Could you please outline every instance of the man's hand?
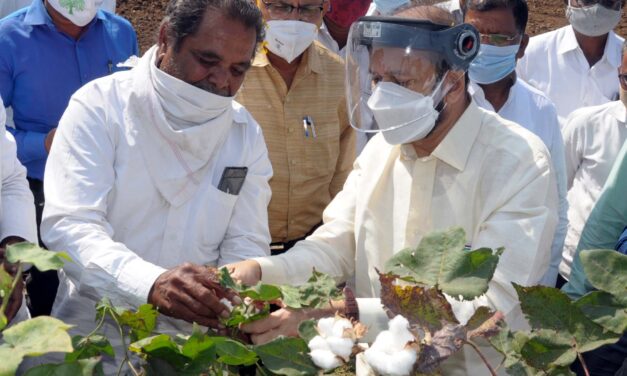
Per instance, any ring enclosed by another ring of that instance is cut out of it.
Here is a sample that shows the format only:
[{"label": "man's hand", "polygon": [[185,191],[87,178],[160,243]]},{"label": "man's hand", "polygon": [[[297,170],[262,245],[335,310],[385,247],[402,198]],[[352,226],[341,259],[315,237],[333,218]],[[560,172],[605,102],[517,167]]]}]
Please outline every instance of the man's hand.
[{"label": "man's hand", "polygon": [[257,284],[261,279],[261,268],[258,262],[253,260],[246,260],[237,263],[226,265],[226,267],[230,274],[233,279],[238,282],[250,286]]},{"label": "man's hand", "polygon": [[56,131],[57,128],[52,128],[54,129],[50,130],[46,137],[44,141],[44,145],[47,152],[50,153],[51,148]]},{"label": "man's hand", "polygon": [[187,263],[168,271],[159,276],[152,287],[149,295],[148,302],[156,307],[163,314],[192,323],[193,322],[213,328],[224,328],[219,322],[218,317],[229,317],[229,312],[226,306],[219,302],[223,297],[230,300],[237,299],[234,293],[223,288],[218,282],[213,279],[212,275],[206,267]]},{"label": "man's hand", "polygon": [[298,336],[298,327],[301,322],[312,317],[311,310],[283,308],[271,313],[268,317],[241,326],[241,331],[250,335],[251,341],[257,345],[269,342],[281,335],[289,337],[294,337]]},{"label": "man's hand", "polygon": [[[23,296],[24,284],[23,280],[19,280],[12,294],[9,299],[5,314],[9,322],[13,319],[21,307]],[[5,249],[0,247],[0,263],[11,276],[15,276],[16,272],[16,265],[6,263],[4,258],[5,256]],[[3,301],[0,297],[0,303]]]}]

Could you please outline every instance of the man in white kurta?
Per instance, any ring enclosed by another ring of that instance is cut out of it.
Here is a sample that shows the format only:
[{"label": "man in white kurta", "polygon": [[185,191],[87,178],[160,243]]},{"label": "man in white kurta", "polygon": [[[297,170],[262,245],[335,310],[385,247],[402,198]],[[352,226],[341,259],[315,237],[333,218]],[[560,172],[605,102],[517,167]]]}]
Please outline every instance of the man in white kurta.
[{"label": "man in white kurta", "polygon": [[[479,306],[488,305],[504,313],[507,321],[514,328],[524,327],[525,323],[511,282],[526,285],[537,285],[549,266],[551,243],[557,221],[557,190],[549,153],[540,139],[527,130],[479,107],[469,99],[464,83],[463,62],[452,60],[460,66],[459,71],[447,72],[438,87],[446,87],[445,105],[435,126],[425,138],[396,144],[408,132],[402,131],[403,127],[393,126],[374,136],[357,160],[342,190],[325,210],[323,217],[324,224],[315,232],[284,255],[260,258],[230,266],[235,277],[248,282],[258,278],[267,283],[303,283],[311,274],[312,268],[331,275],[338,282],[347,281],[354,284],[359,320],[368,326],[371,340],[382,329],[387,328],[387,318],[379,301],[380,285],[376,269],[382,270],[386,262],[399,250],[416,246],[427,233],[456,226],[462,227],[466,233],[466,244],[472,249],[506,247],[486,295],[465,303],[450,300],[459,322],[466,322]],[[386,29],[388,24],[398,36],[407,29],[407,38],[413,38],[420,29],[409,29],[409,20],[390,20],[368,41],[372,53],[370,70],[381,76],[380,69],[397,69],[400,77],[410,77],[401,68],[380,63],[378,56],[391,65],[405,50],[392,48]],[[486,367],[471,350],[462,352],[446,363],[445,375],[477,375],[486,373]],[[278,334],[292,317],[288,311],[271,314],[266,325],[254,323],[243,329],[253,333],[253,339],[268,340],[266,333]],[[375,85],[371,99],[359,98],[359,103],[367,103],[372,109],[385,108],[374,103],[381,86],[397,87],[384,80]],[[396,91],[404,93],[387,102],[390,108],[412,94],[407,87]],[[403,66],[411,70],[413,62],[422,62],[420,50],[415,56],[407,53]],[[369,32],[380,19],[361,19],[359,29]],[[500,357],[487,349],[492,365],[499,365]],[[399,14],[417,18],[422,7]],[[419,157],[426,145],[434,148],[427,156]],[[406,123],[410,129],[427,116]],[[380,130],[387,117],[377,117]],[[420,41],[428,41],[433,35],[428,33]],[[403,106],[396,112],[401,112],[414,107]],[[384,113],[392,118],[393,112]],[[413,80],[418,84],[425,80]]]},{"label": "man in white kurta", "polygon": [[[4,248],[10,244],[22,241],[37,243],[37,232],[36,228],[34,200],[26,179],[26,170],[17,159],[16,150],[16,144],[11,134],[5,131],[6,115],[4,105],[0,98],[0,176],[1,180],[0,191],[0,266],[4,257]],[[8,304],[8,315],[9,325],[13,325],[30,317],[22,296],[23,284],[19,284],[13,297],[15,304]]]},{"label": "man in white kurta", "polygon": [[[60,286],[52,314],[76,326],[75,331],[84,335],[94,328],[95,303],[103,297],[111,299],[114,305],[133,308],[151,302],[166,316],[160,316],[158,330],[165,333],[191,332],[193,322],[215,326],[210,314],[224,314],[204,265],[216,266],[270,253],[267,208],[271,194],[268,181],[273,174],[261,130],[249,113],[232,99],[245,75],[234,74],[236,70],[246,72],[262,33],[261,16],[256,8],[245,0],[238,0],[236,5],[226,3],[222,7],[236,7],[247,14],[238,19],[226,9],[208,7],[196,28],[196,33],[179,38],[180,12],[189,6],[183,0],[169,10],[168,21],[163,25],[159,44],[148,51],[134,69],[91,82],[75,94],[61,120],[46,169],[46,204],[41,229],[43,240],[50,249],[67,251],[74,260],[60,272]],[[248,169],[240,191],[223,187],[220,183],[232,168]],[[185,60],[189,50],[221,58],[219,65],[211,66],[204,62]],[[112,335],[112,343],[121,351],[119,339]]]}]

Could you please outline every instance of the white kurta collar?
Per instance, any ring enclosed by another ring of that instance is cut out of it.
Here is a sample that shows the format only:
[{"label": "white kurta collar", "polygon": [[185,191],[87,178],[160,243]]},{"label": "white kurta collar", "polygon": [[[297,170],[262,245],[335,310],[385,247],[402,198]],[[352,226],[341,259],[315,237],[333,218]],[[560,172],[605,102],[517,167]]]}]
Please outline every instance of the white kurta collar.
[{"label": "white kurta collar", "polygon": [[125,117],[128,123],[129,131],[138,133],[137,140],[152,180],[165,199],[173,206],[180,206],[193,196],[201,184],[201,179],[210,167],[226,138],[232,125],[235,111],[231,110],[206,123],[184,129],[174,130],[183,127],[171,126],[158,99],[152,82],[150,65],[154,59],[157,47],[152,47],[140,60],[138,66],[133,70],[134,80],[132,91],[130,95]]}]

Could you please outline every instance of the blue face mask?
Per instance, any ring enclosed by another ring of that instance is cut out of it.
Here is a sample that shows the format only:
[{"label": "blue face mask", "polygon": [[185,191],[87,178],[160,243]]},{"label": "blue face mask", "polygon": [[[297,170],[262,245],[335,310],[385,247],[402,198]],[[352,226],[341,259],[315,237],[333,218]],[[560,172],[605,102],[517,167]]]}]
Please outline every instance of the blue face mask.
[{"label": "blue face mask", "polygon": [[471,63],[468,71],[470,80],[480,84],[490,84],[500,80],[513,72],[516,66],[516,55],[519,49],[520,45],[502,46],[496,46],[485,44],[481,44],[477,57]]},{"label": "blue face mask", "polygon": [[375,5],[377,10],[383,15],[388,15],[394,10],[399,7],[409,3],[409,0],[374,0]]}]

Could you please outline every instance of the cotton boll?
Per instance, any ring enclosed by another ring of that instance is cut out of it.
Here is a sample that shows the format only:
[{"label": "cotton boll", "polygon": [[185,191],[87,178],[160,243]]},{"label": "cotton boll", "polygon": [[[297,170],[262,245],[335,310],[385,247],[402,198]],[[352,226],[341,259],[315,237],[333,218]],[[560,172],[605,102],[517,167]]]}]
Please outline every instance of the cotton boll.
[{"label": "cotton boll", "polygon": [[219,301],[225,306],[226,306],[229,312],[232,312],[234,308],[232,302],[225,298],[223,298]]},{"label": "cotton boll", "polygon": [[352,353],[354,343],[352,339],[346,338],[331,337],[326,339],[326,341],[330,348],[333,353],[338,356],[342,357],[346,361],[348,361]]},{"label": "cotton boll", "polygon": [[417,360],[417,353],[412,349],[406,349],[391,356],[393,357],[391,364],[395,366],[394,367],[395,374],[400,375],[406,375],[411,373],[415,364]]},{"label": "cotton boll", "polygon": [[335,322],[335,317],[331,317],[327,318],[323,318],[318,321],[317,328],[319,334],[325,338],[333,335],[333,329]]},{"label": "cotton boll", "polygon": [[399,376],[405,376],[411,374],[412,370],[417,358],[416,352],[411,349],[403,350],[390,355],[383,352],[374,350],[371,348],[364,353],[365,361],[380,375]]},{"label": "cotton boll", "polygon": [[313,351],[316,350],[320,350],[331,351],[331,348],[328,343],[326,339],[320,336],[315,336],[314,338],[309,341],[308,345],[309,349]]},{"label": "cotton boll", "polygon": [[389,322],[389,331],[395,336],[397,343],[403,343],[403,347],[407,342],[411,342],[415,341],[415,337],[413,335],[409,330],[409,321],[399,314]]},{"label": "cotton boll", "polygon": [[344,337],[344,333],[346,329],[351,330],[353,327],[352,323],[349,320],[341,318],[340,319],[336,319],[333,325],[332,334],[333,337],[337,337],[339,338]]},{"label": "cotton boll", "polygon": [[342,360],[337,357],[333,352],[326,350],[313,350],[310,354],[312,360],[317,367],[321,368],[326,371],[339,367],[343,364]]}]

